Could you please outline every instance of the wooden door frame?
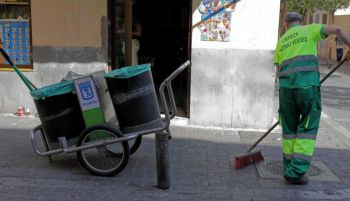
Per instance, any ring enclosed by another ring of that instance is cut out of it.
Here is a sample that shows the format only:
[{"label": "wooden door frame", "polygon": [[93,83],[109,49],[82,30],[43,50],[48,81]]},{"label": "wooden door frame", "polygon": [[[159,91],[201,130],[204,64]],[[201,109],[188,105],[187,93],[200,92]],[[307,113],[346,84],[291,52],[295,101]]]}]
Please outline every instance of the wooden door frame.
[{"label": "wooden door frame", "polygon": [[[117,4],[116,0],[107,0],[107,5],[108,27],[108,64],[112,69],[120,67],[116,65],[117,61],[113,57],[113,55],[116,55],[116,51],[114,46],[113,43],[116,39],[115,32],[112,30],[116,30],[116,22],[114,22],[114,19],[116,19],[117,13],[116,8]],[[127,66],[131,65],[132,57],[132,0],[124,0],[125,2],[125,8],[124,6],[125,12],[124,20],[125,24],[125,53],[124,57],[125,65]]]},{"label": "wooden door frame", "polygon": [[125,65],[127,66],[131,66],[132,62],[132,11],[132,0],[125,0]]},{"label": "wooden door frame", "polygon": [[[189,4],[189,24],[188,43],[188,58],[191,62],[192,58],[192,24],[193,26],[192,17],[192,0],[188,0]],[[186,112],[188,118],[190,118],[190,114],[191,96],[191,68],[192,64],[191,63],[187,70],[187,89]]]}]

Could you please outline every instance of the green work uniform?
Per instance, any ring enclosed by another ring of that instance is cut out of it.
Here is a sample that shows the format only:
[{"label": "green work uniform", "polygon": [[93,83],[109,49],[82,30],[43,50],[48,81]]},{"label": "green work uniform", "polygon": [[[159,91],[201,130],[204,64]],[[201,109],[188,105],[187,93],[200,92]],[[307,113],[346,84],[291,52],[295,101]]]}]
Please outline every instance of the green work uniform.
[{"label": "green work uniform", "polygon": [[282,143],[284,167],[284,174],[291,178],[299,178],[305,174],[309,169],[314,149],[321,113],[320,79],[317,54],[317,43],[327,36],[323,33],[324,25],[316,24],[302,26],[292,26],[279,40],[275,52],[275,65],[279,66],[279,73],[278,73],[280,89],[279,98],[280,106],[279,110],[280,122],[283,132]]}]

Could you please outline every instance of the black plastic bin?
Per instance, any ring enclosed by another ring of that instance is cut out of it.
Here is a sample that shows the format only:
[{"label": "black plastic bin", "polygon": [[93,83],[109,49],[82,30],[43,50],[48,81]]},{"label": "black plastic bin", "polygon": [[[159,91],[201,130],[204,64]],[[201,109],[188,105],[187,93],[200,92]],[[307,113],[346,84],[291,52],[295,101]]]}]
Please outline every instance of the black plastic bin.
[{"label": "black plastic bin", "polygon": [[120,129],[123,133],[127,133],[161,127],[162,123],[159,110],[156,93],[149,64],[144,64],[142,65],[127,67],[115,70],[105,75],[107,84],[118,120]]},{"label": "black plastic bin", "polygon": [[59,147],[58,138],[63,136],[67,138],[68,145],[75,145],[80,134],[85,128],[85,124],[80,107],[77,96],[72,93],[73,89],[73,81],[66,81],[38,89],[32,92],[31,93],[44,131],[45,137],[49,146],[50,150],[55,149]]}]

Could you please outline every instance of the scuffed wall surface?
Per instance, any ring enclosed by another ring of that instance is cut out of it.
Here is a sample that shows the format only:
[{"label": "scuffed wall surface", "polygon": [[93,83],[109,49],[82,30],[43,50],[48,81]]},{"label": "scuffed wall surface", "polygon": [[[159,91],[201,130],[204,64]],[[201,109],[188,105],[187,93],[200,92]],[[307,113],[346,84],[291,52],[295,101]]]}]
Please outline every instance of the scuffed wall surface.
[{"label": "scuffed wall surface", "polygon": [[271,64],[273,61],[273,55],[272,51],[234,50],[227,50],[193,49],[192,58],[192,75],[191,98],[191,124],[235,128],[265,128],[272,123],[273,113],[274,79],[274,71]]},{"label": "scuffed wall surface", "polygon": [[[202,41],[200,36],[201,32],[199,28],[195,28],[192,33],[192,58],[191,81],[191,94],[190,123],[197,125],[214,126],[234,128],[242,128],[265,129],[271,125],[273,118],[273,100],[275,87],[274,78],[273,53],[278,37],[278,31],[280,4],[280,0],[241,0],[236,6],[234,12],[232,12],[230,42]],[[193,15],[193,24],[201,20],[201,15],[197,10]]]}]

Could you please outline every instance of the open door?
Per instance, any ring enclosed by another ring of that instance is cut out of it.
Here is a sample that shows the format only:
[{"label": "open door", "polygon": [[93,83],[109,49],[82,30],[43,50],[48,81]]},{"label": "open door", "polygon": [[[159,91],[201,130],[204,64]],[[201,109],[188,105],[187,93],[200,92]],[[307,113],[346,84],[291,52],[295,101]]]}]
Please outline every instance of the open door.
[{"label": "open door", "polygon": [[[178,67],[184,62],[190,58],[191,32],[192,12],[191,7],[192,1],[188,0],[167,1],[161,0],[135,0],[133,7],[134,16],[139,18],[142,25],[142,33],[140,40],[139,62],[143,63],[152,62],[152,72],[156,88],[158,88],[163,80],[168,76]],[[173,81],[173,85],[174,93],[178,109],[178,116],[189,116],[189,87],[190,89],[189,71],[186,71]]]},{"label": "open door", "polygon": [[[174,71],[174,70],[191,57],[192,9],[192,0],[179,0],[172,2],[167,2],[163,0],[109,0],[110,20],[111,24],[110,57],[111,64],[113,68],[118,68],[126,65],[128,60],[133,59],[131,47],[134,40],[137,39],[139,44],[137,55],[139,64],[147,63],[151,63],[153,77],[156,89],[158,89],[162,81]],[[174,93],[178,109],[178,116],[189,117],[190,79],[189,70],[180,75],[173,83]],[[136,23],[140,24],[141,34],[137,36],[133,34]],[[123,47],[124,44],[129,45],[129,49]]]}]

